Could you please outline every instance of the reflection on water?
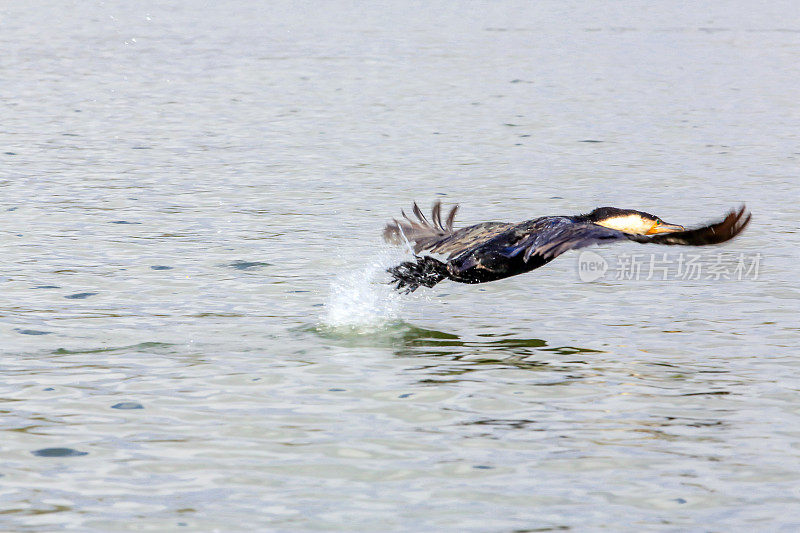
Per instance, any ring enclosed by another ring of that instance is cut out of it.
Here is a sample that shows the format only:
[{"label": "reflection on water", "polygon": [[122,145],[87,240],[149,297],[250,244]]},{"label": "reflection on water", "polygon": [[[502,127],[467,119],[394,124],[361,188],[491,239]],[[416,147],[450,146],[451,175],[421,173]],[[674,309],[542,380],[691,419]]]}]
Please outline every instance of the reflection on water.
[{"label": "reflection on water", "polygon": [[[574,371],[577,365],[587,364],[585,358],[571,356],[601,354],[600,350],[570,346],[551,346],[543,339],[495,338],[493,334],[480,334],[471,339],[465,339],[456,334],[418,327],[403,321],[395,321],[365,330],[351,328],[331,328],[326,326],[306,327],[301,329],[313,332],[340,346],[357,347],[378,347],[389,348],[396,357],[420,359],[416,370],[435,376],[457,376],[490,369],[508,367],[525,370]],[[443,378],[424,378],[421,383],[441,383]],[[432,364],[431,359],[442,359]]]}]

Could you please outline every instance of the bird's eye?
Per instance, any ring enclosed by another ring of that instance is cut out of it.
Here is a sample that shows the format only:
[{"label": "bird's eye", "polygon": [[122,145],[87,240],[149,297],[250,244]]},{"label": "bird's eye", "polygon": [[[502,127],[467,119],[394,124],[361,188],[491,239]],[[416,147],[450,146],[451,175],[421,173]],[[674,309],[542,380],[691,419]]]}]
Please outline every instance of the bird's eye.
[{"label": "bird's eye", "polygon": [[657,226],[661,224],[661,221],[659,220],[657,220],[656,223]]}]

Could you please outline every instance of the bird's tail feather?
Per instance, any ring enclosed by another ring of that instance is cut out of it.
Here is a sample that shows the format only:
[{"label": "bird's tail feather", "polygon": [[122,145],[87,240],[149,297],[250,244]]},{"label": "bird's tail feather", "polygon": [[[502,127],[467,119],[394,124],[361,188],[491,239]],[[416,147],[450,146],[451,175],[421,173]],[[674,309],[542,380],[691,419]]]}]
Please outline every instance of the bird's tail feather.
[{"label": "bird's tail feather", "polygon": [[454,221],[459,205],[453,207],[444,221],[442,219],[441,201],[436,201],[433,206],[430,221],[424,214],[417,204],[413,203],[413,214],[416,220],[402,211],[403,219],[399,220],[395,219],[384,228],[384,239],[393,244],[413,243],[413,250],[415,254],[454,232]]},{"label": "bird's tail feather", "polygon": [[407,261],[402,263],[387,270],[393,277],[391,284],[395,284],[395,288],[406,293],[411,293],[421,286],[432,287],[444,279],[448,277],[446,264],[439,260],[426,256],[424,257],[417,257],[416,262]]}]

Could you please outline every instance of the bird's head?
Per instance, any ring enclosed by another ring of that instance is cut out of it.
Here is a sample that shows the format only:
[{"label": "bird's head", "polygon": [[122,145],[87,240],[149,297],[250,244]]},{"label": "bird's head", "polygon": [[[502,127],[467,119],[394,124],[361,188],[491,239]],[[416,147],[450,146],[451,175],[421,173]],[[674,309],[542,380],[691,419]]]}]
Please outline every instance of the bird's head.
[{"label": "bird's head", "polygon": [[683,226],[672,224],[667,224],[658,217],[644,212],[633,210],[610,207],[601,207],[594,210],[585,217],[594,224],[621,231],[625,233],[639,235],[650,235],[662,233],[671,233],[686,230]]}]

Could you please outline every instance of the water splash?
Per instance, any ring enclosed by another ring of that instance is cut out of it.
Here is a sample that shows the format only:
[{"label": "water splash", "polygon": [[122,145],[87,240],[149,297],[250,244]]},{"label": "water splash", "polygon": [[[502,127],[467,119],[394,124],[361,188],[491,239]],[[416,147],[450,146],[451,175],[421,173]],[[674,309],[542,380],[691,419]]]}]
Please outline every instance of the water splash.
[{"label": "water splash", "polygon": [[325,311],[321,319],[321,326],[326,329],[358,334],[373,332],[399,321],[402,298],[388,283],[386,269],[398,262],[398,252],[383,251],[373,258],[366,266],[340,275],[331,284],[330,294],[325,305]]}]

